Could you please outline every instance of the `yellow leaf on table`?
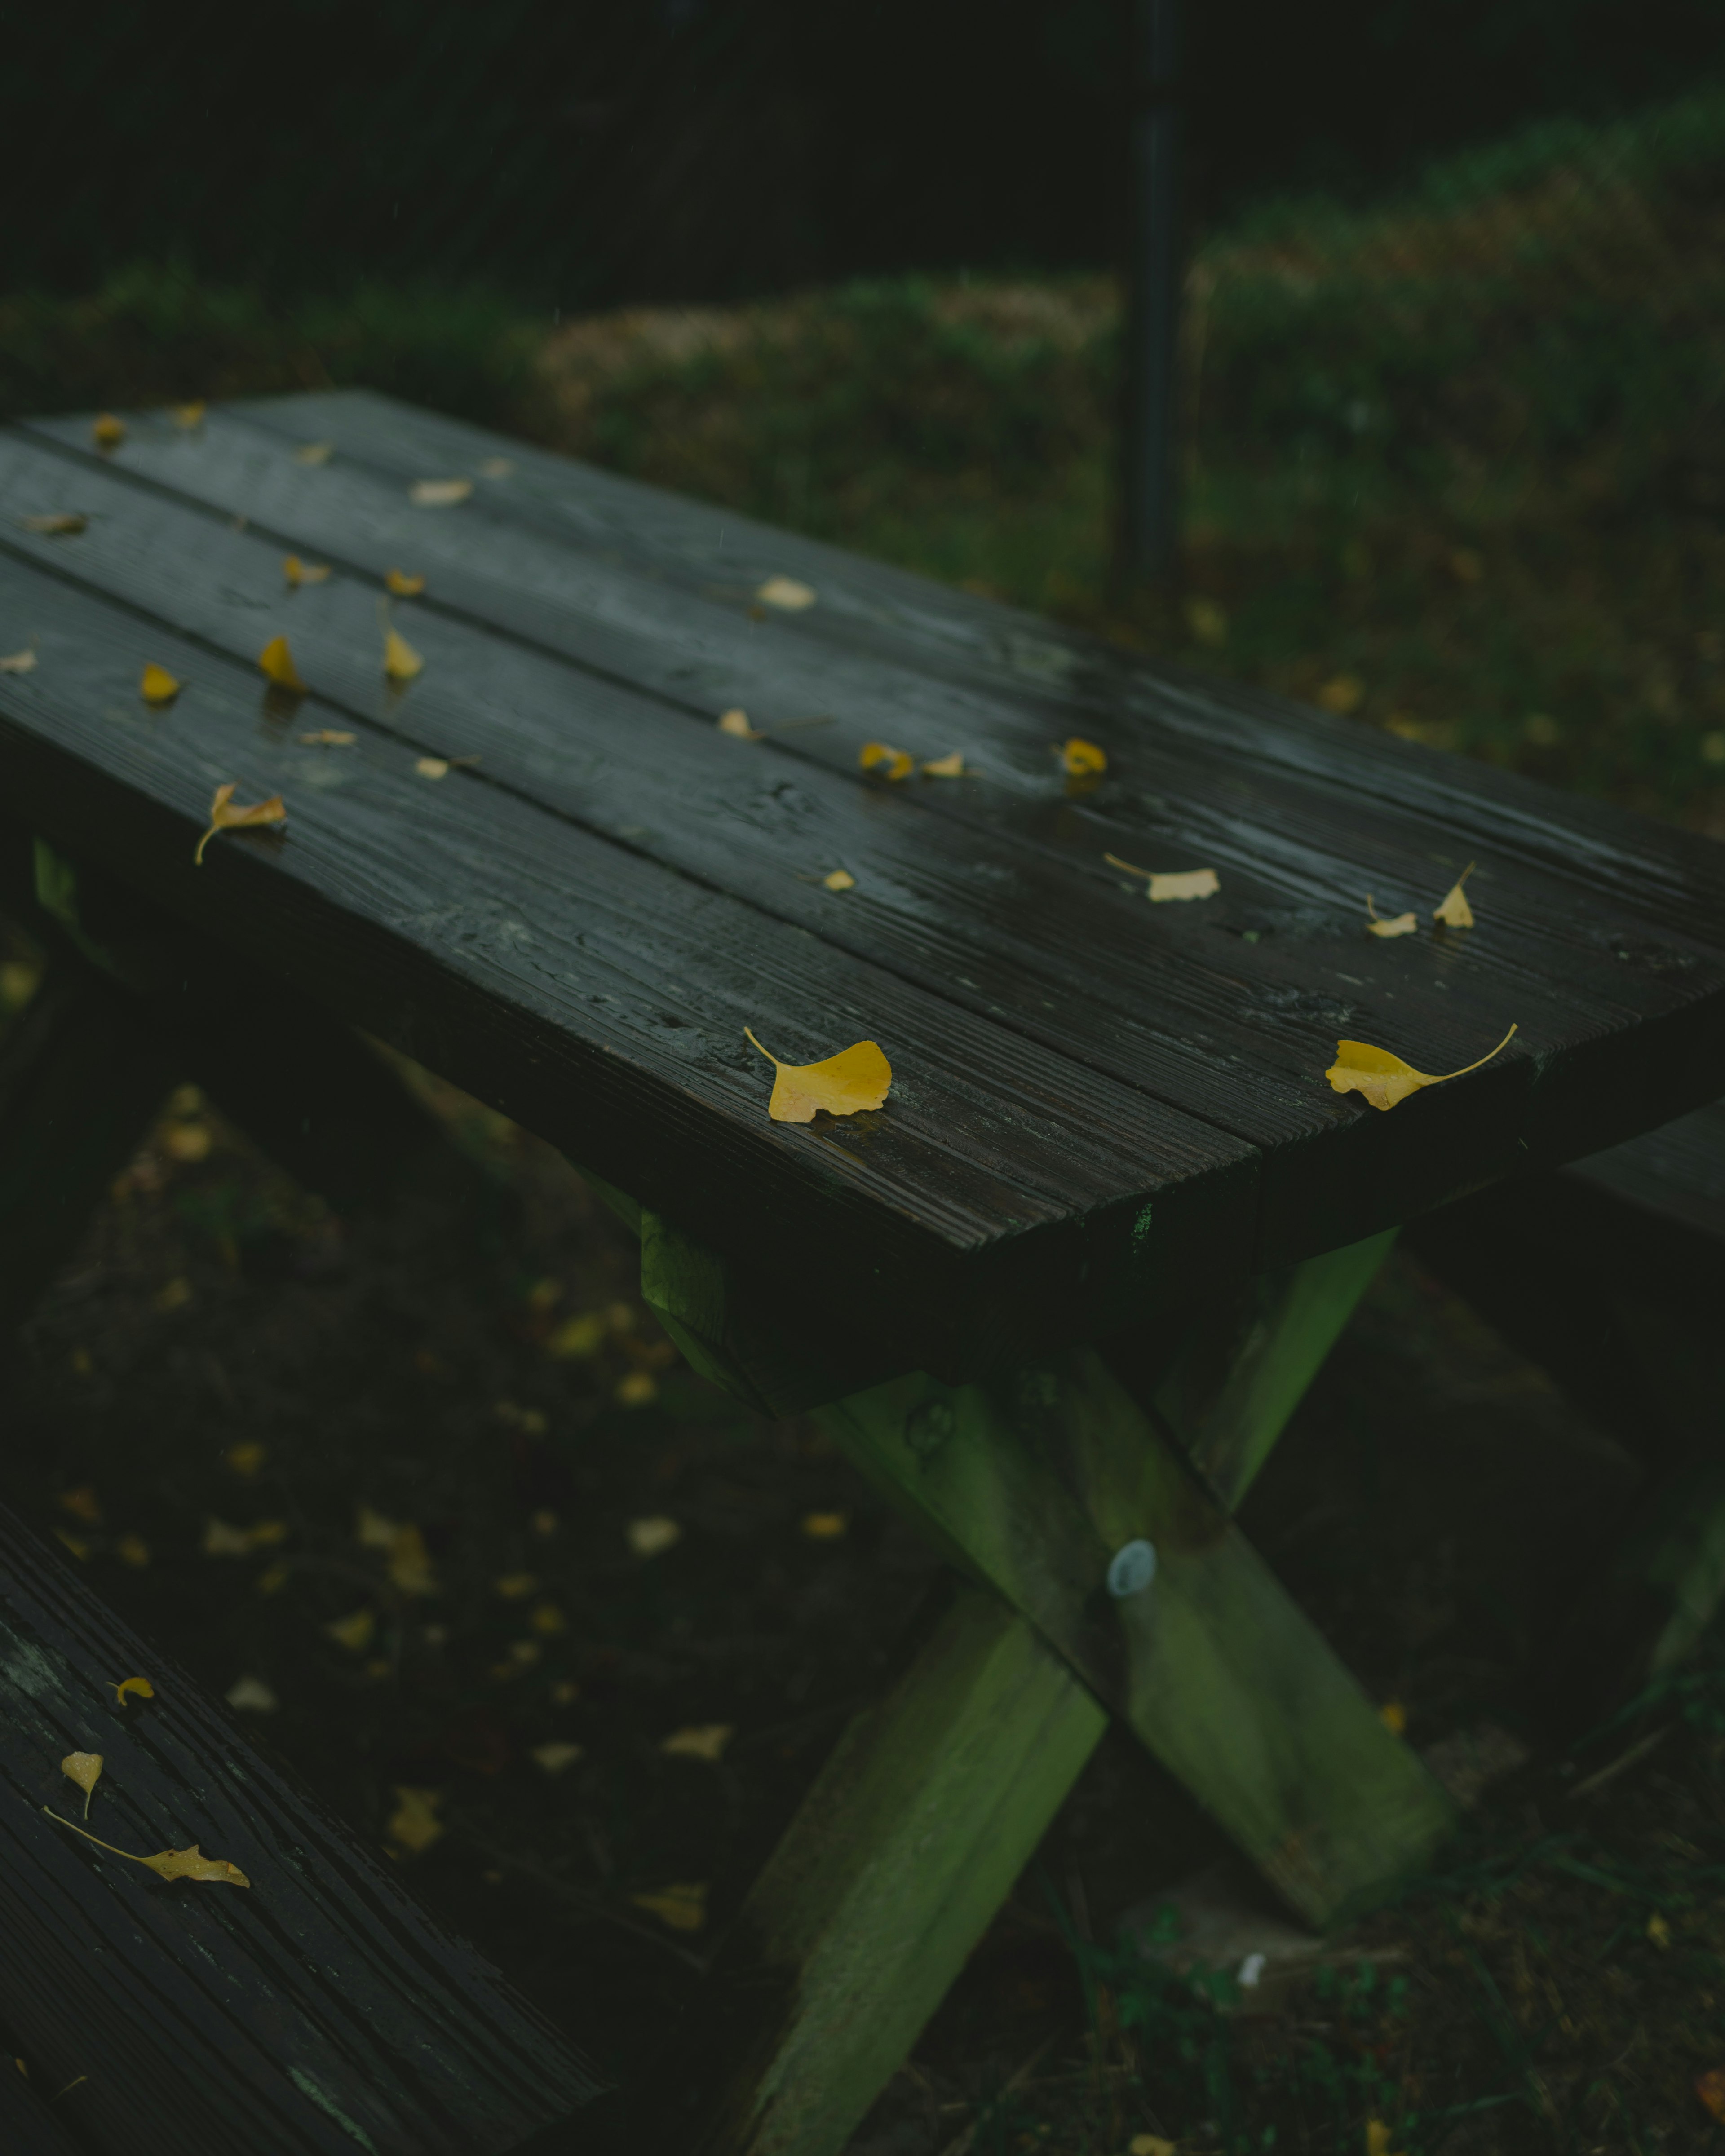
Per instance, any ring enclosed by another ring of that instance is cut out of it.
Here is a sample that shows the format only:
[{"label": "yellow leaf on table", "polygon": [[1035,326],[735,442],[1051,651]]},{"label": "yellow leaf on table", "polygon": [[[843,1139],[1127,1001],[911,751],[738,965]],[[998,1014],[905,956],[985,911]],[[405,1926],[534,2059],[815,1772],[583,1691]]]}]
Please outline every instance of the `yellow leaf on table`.
[{"label": "yellow leaf on table", "polygon": [[1434,920],[1448,927],[1459,929],[1470,928],[1475,925],[1475,917],[1463,888],[1466,878],[1471,872],[1476,864],[1470,862],[1434,912]]},{"label": "yellow leaf on table", "polygon": [[806,583],[783,575],[775,574],[766,580],[757,588],[755,596],[761,602],[787,611],[801,611],[814,604],[817,597],[815,590]]},{"label": "yellow leaf on table", "polygon": [[1081,737],[1073,737],[1060,746],[1059,752],[1063,770],[1068,777],[1081,778],[1100,774],[1107,769],[1108,758],[1104,750],[1096,744]]},{"label": "yellow leaf on table", "polygon": [[164,668],[152,662],[144,665],[140,683],[140,693],[147,703],[159,706],[169,702],[181,691],[182,683]]},{"label": "yellow leaf on table", "polygon": [[440,1789],[396,1785],[393,1792],[398,1804],[385,1829],[390,1839],[414,1853],[421,1852],[441,1837],[446,1830],[435,1814],[444,1795]]},{"label": "yellow leaf on table", "polygon": [[423,480],[414,483],[409,490],[410,499],[416,506],[440,507],[455,506],[465,501],[474,490],[471,479],[456,478],[439,480]]},{"label": "yellow leaf on table", "polygon": [[805,1513],[800,1522],[801,1532],[811,1540],[824,1541],[842,1538],[848,1529],[848,1515],[840,1510]]},{"label": "yellow leaf on table", "polygon": [[1388,1051],[1365,1043],[1339,1040],[1337,1062],[1325,1073],[1332,1089],[1337,1092],[1358,1091],[1373,1107],[1386,1111],[1415,1091],[1466,1074],[1493,1059],[1518,1029],[1513,1024],[1504,1037],[1489,1054],[1454,1072],[1435,1075],[1423,1074]]},{"label": "yellow leaf on table", "polygon": [[259,655],[258,665],[268,679],[277,686],[300,694],[305,693],[306,685],[300,675],[293,660],[286,636],[279,635],[269,642]]},{"label": "yellow leaf on table", "polygon": [[92,436],[98,447],[106,452],[116,448],[126,439],[126,430],[125,424],[114,414],[104,413],[97,418],[92,425]]},{"label": "yellow leaf on table", "polygon": [[196,400],[172,408],[172,416],[176,424],[184,430],[190,431],[198,427],[204,419],[207,408],[204,400]]},{"label": "yellow leaf on table", "polygon": [[925,762],[921,767],[922,776],[937,778],[957,778],[966,775],[964,760],[961,752],[953,752],[942,757]]},{"label": "yellow leaf on table", "polygon": [[779,1061],[745,1028],[746,1036],[773,1065],[777,1075],[768,1105],[769,1117],[776,1122],[808,1123],[822,1110],[836,1116],[878,1109],[888,1096],[892,1075],[886,1056],[875,1041],[861,1041],[831,1057],[809,1065],[796,1066]]},{"label": "yellow leaf on table", "polygon": [[354,745],[357,737],[352,732],[326,728],[302,734],[298,738],[301,744],[326,747],[349,747]]},{"label": "yellow leaf on table", "polygon": [[392,681],[403,682],[412,680],[422,671],[424,664],[423,657],[393,628],[386,634],[384,653],[384,672]]},{"label": "yellow leaf on table", "polygon": [[579,1744],[567,1741],[551,1741],[530,1748],[529,1755],[547,1774],[554,1777],[564,1772],[584,1756],[583,1748]]},{"label": "yellow leaf on table", "polygon": [[685,1757],[716,1763],[721,1760],[735,1732],[734,1725],[716,1724],[689,1726],[675,1731],[661,1740],[659,1749],[668,1756]]},{"label": "yellow leaf on table", "polygon": [[352,1653],[361,1653],[370,1645],[375,1629],[375,1614],[368,1606],[356,1611],[347,1618],[328,1621],[321,1627],[326,1635]]},{"label": "yellow leaf on table", "polygon": [[730,737],[749,742],[757,742],[765,738],[763,732],[752,727],[745,711],[739,708],[732,708],[721,714],[716,722],[718,731]]},{"label": "yellow leaf on table", "polygon": [[173,1881],[182,1878],[249,1887],[250,1881],[237,1867],[227,1861],[204,1857],[197,1844],[181,1851],[167,1850],[151,1856],[138,1856],[106,1843],[44,1805],[42,1809],[51,1818],[108,1852],[145,1866],[166,1881]]},{"label": "yellow leaf on table", "polygon": [[223,829],[279,824],[285,821],[286,811],[280,795],[248,807],[234,804],[234,783],[229,783],[216,788],[210,811],[210,823],[200,839],[194,855],[194,865],[201,865],[208,839]]},{"label": "yellow leaf on table", "polygon": [[1358,677],[1344,674],[1333,677],[1318,690],[1316,701],[1320,706],[1337,716],[1348,716],[1358,707],[1365,694],[1363,685]]},{"label": "yellow leaf on table", "polygon": [[627,1537],[631,1551],[638,1556],[650,1558],[664,1553],[682,1539],[683,1529],[676,1521],[664,1516],[650,1516],[629,1522],[627,1530]]},{"label": "yellow leaf on table", "polygon": [[1418,917],[1411,910],[1390,919],[1376,915],[1371,893],[1368,893],[1366,901],[1368,917],[1368,932],[1379,938],[1394,938],[1417,931]]},{"label": "yellow leaf on table", "polygon": [[88,1818],[94,1790],[103,1770],[103,1755],[95,1753],[74,1752],[64,1757],[59,1764],[63,1774],[85,1793],[85,1819]]},{"label": "yellow leaf on table", "polygon": [[655,1892],[634,1894],[630,1898],[634,1905],[656,1916],[672,1928],[692,1933],[704,1927],[708,1887],[704,1883],[683,1882],[669,1885]]},{"label": "yellow leaf on table", "polygon": [[267,1456],[266,1449],[258,1440],[237,1440],[227,1447],[223,1455],[225,1465],[235,1474],[249,1478],[259,1472]]},{"label": "yellow leaf on table", "polygon": [[859,766],[865,771],[877,770],[889,781],[896,783],[908,779],[915,767],[915,759],[908,753],[878,742],[870,742],[863,745],[859,755]]},{"label": "yellow leaf on table", "polygon": [[320,441],[305,444],[295,451],[295,460],[305,465],[316,466],[327,463],[334,452],[335,445],[331,441]]},{"label": "yellow leaf on table", "polygon": [[33,647],[29,647],[17,653],[0,657],[0,673],[23,674],[33,671],[38,665],[38,655]]},{"label": "yellow leaf on table", "polygon": [[833,870],[822,879],[824,887],[832,892],[839,893],[855,887],[856,879],[848,871],[841,868]]},{"label": "yellow leaf on table", "polygon": [[393,567],[386,572],[384,580],[387,589],[397,598],[408,598],[416,597],[424,590],[427,579],[423,574],[413,574]]},{"label": "yellow leaf on table", "polygon": [[50,536],[69,536],[80,533],[87,528],[88,518],[83,512],[61,511],[28,516],[20,520],[22,528],[32,533]]},{"label": "yellow leaf on table", "polygon": [[135,1695],[141,1698],[153,1698],[155,1695],[153,1685],[147,1678],[134,1676],[121,1681],[113,1686],[116,1694],[116,1703],[123,1705],[128,1696]]},{"label": "yellow leaf on table", "polygon": [[282,566],[285,579],[290,588],[322,583],[331,575],[331,566],[305,563],[297,555],[289,554],[284,557]]},{"label": "yellow leaf on table", "polygon": [[1156,872],[1140,868],[1110,854],[1102,856],[1108,864],[1147,879],[1147,896],[1152,903],[1200,900],[1217,894],[1220,884],[1214,870],[1207,869],[1173,872]]}]

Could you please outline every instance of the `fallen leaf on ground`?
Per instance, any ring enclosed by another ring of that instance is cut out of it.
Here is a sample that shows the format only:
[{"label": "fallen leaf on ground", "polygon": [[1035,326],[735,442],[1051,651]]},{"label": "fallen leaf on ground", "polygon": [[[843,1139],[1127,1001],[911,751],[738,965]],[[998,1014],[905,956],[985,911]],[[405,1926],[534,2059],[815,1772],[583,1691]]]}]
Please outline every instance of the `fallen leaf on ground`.
[{"label": "fallen leaf on ground", "polygon": [[769,1117],[776,1122],[808,1123],[822,1110],[836,1116],[877,1109],[885,1102],[893,1077],[886,1057],[875,1042],[863,1040],[826,1060],[804,1066],[793,1066],[772,1055],[746,1027],[745,1035],[775,1067],[776,1077],[768,1106]]},{"label": "fallen leaf on ground", "polygon": [[217,788],[212,803],[209,824],[201,837],[194,854],[194,865],[201,865],[208,839],[221,831],[228,829],[280,824],[286,820],[286,810],[280,795],[248,807],[234,804],[234,783],[228,783]]},{"label": "fallen leaf on ground", "polygon": [[116,1696],[116,1703],[122,1705],[128,1696],[134,1695],[142,1698],[153,1698],[155,1695],[153,1685],[146,1678],[133,1676],[114,1685]]},{"label": "fallen leaf on ground", "polygon": [[1661,1913],[1656,1911],[1650,1916],[1645,1928],[1645,1935],[1651,1943],[1661,1950],[1668,1949],[1671,1943],[1671,1934],[1669,1924]]},{"label": "fallen leaf on ground", "polygon": [[435,1815],[444,1794],[440,1789],[397,1785],[393,1789],[398,1806],[388,1822],[386,1830],[392,1840],[416,1854],[424,1851],[442,1836],[446,1829]]},{"label": "fallen leaf on ground", "polygon": [[1698,2076],[1694,2085],[1697,2098],[1713,2118],[1722,2123],[1725,2123],[1725,2069],[1714,2068]]},{"label": "fallen leaf on ground", "polygon": [[427,580],[424,575],[410,573],[392,567],[385,572],[384,582],[388,592],[398,598],[407,598],[417,596],[424,590]]},{"label": "fallen leaf on ground", "polygon": [[1462,886],[1476,865],[1471,861],[1435,911],[1433,919],[1448,927],[1456,928],[1469,928],[1475,925],[1475,917]]},{"label": "fallen leaf on ground", "polygon": [[855,887],[856,878],[845,869],[836,869],[822,879],[824,888],[832,892],[839,893]]},{"label": "fallen leaf on ground", "polygon": [[878,742],[870,742],[863,745],[859,755],[859,765],[864,771],[878,770],[890,782],[901,782],[910,777],[915,767],[915,759],[908,753]]},{"label": "fallen leaf on ground", "polygon": [[370,1645],[376,1626],[375,1613],[368,1607],[365,1607],[342,1619],[326,1621],[321,1628],[326,1635],[350,1652],[359,1653]]},{"label": "fallen leaf on ground", "polygon": [[203,400],[196,400],[172,408],[172,416],[175,424],[183,429],[189,431],[199,426],[205,417],[207,407]]},{"label": "fallen leaf on ground", "polygon": [[259,1440],[237,1440],[227,1447],[223,1455],[224,1462],[233,1472],[245,1477],[253,1476],[259,1471],[267,1456],[266,1448]]},{"label": "fallen leaf on ground", "polygon": [[634,1905],[655,1915],[672,1928],[692,1933],[704,1927],[708,1887],[704,1883],[683,1882],[669,1885],[655,1892],[634,1894],[630,1898]]},{"label": "fallen leaf on ground", "polygon": [[321,465],[327,462],[334,453],[335,444],[328,440],[305,444],[295,451],[295,460],[305,465]]},{"label": "fallen leaf on ground", "polygon": [[141,1568],[150,1564],[151,1553],[147,1542],[141,1536],[134,1532],[127,1532],[119,1537],[115,1546],[115,1553],[124,1563],[136,1568]]},{"label": "fallen leaf on ground", "polygon": [[409,490],[411,501],[418,506],[451,506],[465,501],[474,490],[471,479],[456,478],[439,480],[429,480],[415,482]]},{"label": "fallen leaf on ground", "polygon": [[119,1850],[44,1806],[46,1815],[105,1851],[150,1868],[162,1878],[171,1881],[183,1878],[249,1887],[249,1880],[230,1861],[204,1857],[197,1844],[179,1851],[170,1850],[146,1856]]},{"label": "fallen leaf on ground", "polygon": [[729,737],[749,742],[757,742],[766,737],[763,732],[752,727],[745,711],[739,708],[732,708],[721,714],[716,722],[718,730]]},{"label": "fallen leaf on ground", "polygon": [[617,1403],[626,1407],[639,1407],[649,1404],[657,1398],[657,1382],[649,1371],[638,1370],[630,1373],[619,1380],[614,1390],[614,1397]]},{"label": "fallen leaf on ground", "polygon": [[1364,685],[1358,678],[1346,674],[1335,676],[1322,686],[1317,692],[1316,700],[1320,706],[1337,716],[1347,716],[1358,707],[1364,696]]},{"label": "fallen leaf on ground", "polygon": [[662,1738],[659,1749],[667,1756],[686,1757],[715,1763],[721,1760],[725,1751],[736,1732],[733,1725],[718,1723],[685,1727]]},{"label": "fallen leaf on ground", "polygon": [[819,1541],[840,1539],[848,1530],[848,1515],[841,1511],[815,1511],[805,1514],[799,1523],[801,1531],[809,1538]]},{"label": "fallen leaf on ground", "polygon": [[676,1521],[664,1516],[650,1516],[632,1521],[628,1525],[627,1537],[630,1549],[639,1557],[652,1557],[665,1553],[681,1540],[684,1530]]},{"label": "fallen leaf on ground", "polygon": [[944,757],[925,762],[921,767],[922,777],[957,778],[965,775],[964,760],[961,752],[954,752]]},{"label": "fallen leaf on ground", "polygon": [[1371,893],[1368,893],[1366,901],[1368,917],[1368,932],[1379,938],[1393,938],[1416,932],[1418,926],[1417,916],[1410,910],[1390,919],[1376,915]]},{"label": "fallen leaf on ground", "polygon": [[277,1711],[280,1701],[272,1688],[262,1680],[254,1676],[245,1675],[239,1678],[224,1695],[227,1703],[238,1711],[265,1713]]},{"label": "fallen leaf on ground", "polygon": [[172,1125],[164,1135],[164,1147],[174,1160],[189,1163],[207,1158],[213,1148],[214,1135],[208,1123],[188,1122]]},{"label": "fallen leaf on ground", "polygon": [[152,705],[162,705],[170,701],[180,692],[182,683],[166,669],[154,663],[148,663],[143,668],[140,683],[140,692],[145,701]]},{"label": "fallen leaf on ground", "polygon": [[92,436],[98,447],[105,450],[110,450],[118,446],[126,438],[126,429],[125,424],[115,415],[104,413],[97,418],[92,425]]},{"label": "fallen leaf on ground", "polygon": [[277,685],[299,694],[305,693],[306,685],[300,675],[293,660],[286,636],[279,635],[269,642],[259,655],[258,665],[267,678]]},{"label": "fallen leaf on ground", "polygon": [[583,1748],[579,1744],[566,1741],[551,1741],[529,1748],[529,1755],[547,1774],[552,1776],[559,1775],[584,1756]]},{"label": "fallen leaf on ground", "polygon": [[25,674],[34,670],[38,664],[38,655],[33,647],[0,658],[0,673]]},{"label": "fallen leaf on ground", "polygon": [[1495,1048],[1473,1063],[1450,1074],[1424,1075],[1388,1051],[1365,1043],[1339,1040],[1337,1062],[1325,1073],[1332,1089],[1339,1093],[1358,1091],[1372,1106],[1385,1111],[1420,1088],[1444,1082],[1478,1068],[1497,1055],[1518,1029],[1514,1024]]},{"label": "fallen leaf on ground", "polygon": [[564,1320],[545,1342],[546,1352],[555,1360],[583,1360],[598,1352],[609,1331],[608,1322],[603,1312],[590,1312],[576,1314]]},{"label": "fallen leaf on ground", "polygon": [[1178,2156],[1175,2143],[1150,2133],[1135,2135],[1128,2145],[1128,2156]]},{"label": "fallen leaf on ground", "polygon": [[300,735],[298,738],[301,744],[329,747],[347,747],[354,745],[357,737],[352,732],[326,728]]},{"label": "fallen leaf on ground", "polygon": [[776,573],[758,586],[755,595],[757,600],[784,610],[793,611],[803,610],[815,603],[817,593],[813,588],[796,579]]},{"label": "fallen leaf on ground", "polygon": [[61,1508],[88,1524],[100,1524],[102,1516],[100,1504],[92,1485],[84,1484],[60,1493],[59,1502]]},{"label": "fallen leaf on ground", "polygon": [[1102,856],[1109,865],[1147,879],[1147,896],[1152,903],[1197,900],[1215,895],[1220,888],[1215,871],[1207,869],[1174,872],[1156,872],[1140,868],[1110,854]]},{"label": "fallen leaf on ground", "polygon": [[65,1756],[60,1762],[61,1772],[85,1792],[86,1799],[83,1816],[87,1820],[94,1790],[103,1770],[103,1755],[95,1753],[74,1752]]},{"label": "fallen leaf on ground", "polygon": [[1073,737],[1060,746],[1059,751],[1063,771],[1070,777],[1083,777],[1099,774],[1106,770],[1108,759],[1105,751],[1097,745],[1081,737]]},{"label": "fallen leaf on ground", "polygon": [[393,628],[386,634],[384,651],[384,672],[390,680],[399,682],[410,681],[424,670],[424,658]]},{"label": "fallen leaf on ground", "polygon": [[28,516],[20,520],[22,528],[33,533],[49,536],[71,536],[87,529],[88,517],[81,512],[60,511]]},{"label": "fallen leaf on ground", "polygon": [[290,588],[321,583],[328,579],[332,572],[329,565],[307,564],[294,553],[284,557],[282,566],[285,579]]},{"label": "fallen leaf on ground", "polygon": [[1376,2118],[1367,2121],[1365,2128],[1365,2156],[1394,2156],[1392,2147],[1394,2136],[1391,2128],[1385,2122]]}]

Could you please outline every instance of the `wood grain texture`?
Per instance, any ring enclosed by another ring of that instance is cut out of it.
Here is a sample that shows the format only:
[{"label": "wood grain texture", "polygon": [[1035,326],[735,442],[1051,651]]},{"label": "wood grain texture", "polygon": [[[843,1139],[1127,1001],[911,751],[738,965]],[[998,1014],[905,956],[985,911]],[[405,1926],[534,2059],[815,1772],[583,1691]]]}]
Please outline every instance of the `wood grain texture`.
[{"label": "wood grain texture", "polygon": [[[584,2104],[602,2086],[588,2065],[473,1953],[418,1910],[391,1870],[249,1746],[234,1719],[105,1609],[59,1559],[8,1518],[0,1520],[0,2019],[54,2084],[88,2076],[64,2101],[67,2127],[86,2145],[134,2156],[496,2156]],[[168,1882],[95,1847],[44,1815],[44,1804],[75,1812],[59,1761],[74,1749],[100,1752],[106,1763],[90,1814],[90,1831],[139,1854],[193,1844],[241,1867],[250,1889]],[[116,1705],[113,1682],[134,1673],[151,1678],[156,1697]]]},{"label": "wood grain texture", "polygon": [[1621,1145],[1574,1162],[1568,1172],[1576,1178],[1657,1219],[1681,1224],[1725,1245],[1725,1101],[1717,1101]]}]

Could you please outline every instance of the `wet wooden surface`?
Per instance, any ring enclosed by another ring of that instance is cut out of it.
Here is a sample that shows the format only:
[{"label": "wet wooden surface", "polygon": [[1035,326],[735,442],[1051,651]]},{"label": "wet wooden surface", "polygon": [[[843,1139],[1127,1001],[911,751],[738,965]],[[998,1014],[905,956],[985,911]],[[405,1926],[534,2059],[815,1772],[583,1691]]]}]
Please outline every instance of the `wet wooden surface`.
[{"label": "wet wooden surface", "polygon": [[[906,1356],[956,1378],[1118,1321],[1134,1300],[1348,1243],[1521,1168],[1559,1164],[1661,1123],[1725,1091],[1725,862],[1710,842],[1228,685],[1157,667],[1012,611],[380,398],[344,393],[224,408],[190,434],[146,415],[104,457],[79,418],[0,434],[0,650],[39,644],[34,673],[0,676],[0,792],[13,813],[490,1100],[696,1233],[903,1337]],[[883,1111],[798,1130],[767,1122],[770,1071],[741,1037],[743,1024],[796,1060],[876,1037],[896,1074]],[[1373,1040],[1435,1071],[1481,1055],[1514,1022],[1517,1039],[1486,1070],[1379,1115],[1325,1083],[1338,1034]],[[221,838],[195,873],[190,848],[214,783],[288,798],[286,835]],[[427,663],[405,690],[382,678],[382,576],[393,567],[427,577],[425,594],[391,615]],[[978,777],[889,785],[856,768],[872,738],[929,759],[959,751]],[[1218,898],[1152,907],[1106,853],[1154,869],[1214,868]],[[255,654],[284,632],[313,694],[295,708],[265,694]],[[1076,732],[1107,750],[1107,774],[1086,791],[1063,780],[1052,745]],[[1434,932],[1430,910],[1470,860],[1475,930]],[[1367,890],[1382,911],[1420,911],[1418,936],[1380,942],[1364,932]],[[142,705],[136,676],[151,658],[187,684],[163,711]],[[807,583],[814,603],[786,613],[756,597],[774,574]],[[90,519],[74,537],[30,534],[20,518],[72,508]],[[471,479],[458,507],[416,506],[416,480]],[[332,566],[326,583],[289,592],[285,552]],[[714,724],[736,706],[772,737],[746,743]],[[413,771],[425,753],[479,758],[434,783]],[[322,726],[358,737],[340,751],[300,740]]]}]

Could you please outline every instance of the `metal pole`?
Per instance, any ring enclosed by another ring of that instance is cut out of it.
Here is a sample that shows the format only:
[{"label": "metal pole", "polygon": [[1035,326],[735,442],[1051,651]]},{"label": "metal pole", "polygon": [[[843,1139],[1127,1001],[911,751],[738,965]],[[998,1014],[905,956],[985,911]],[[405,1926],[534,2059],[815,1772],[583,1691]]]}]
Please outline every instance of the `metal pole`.
[{"label": "metal pole", "polygon": [[1176,95],[1179,54],[1179,0],[1129,0],[1132,49],[1131,226],[1124,368],[1118,565],[1123,582],[1172,586],[1178,549],[1177,360],[1181,288],[1179,232],[1180,115]]}]

